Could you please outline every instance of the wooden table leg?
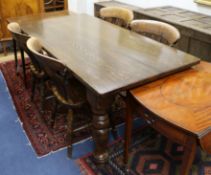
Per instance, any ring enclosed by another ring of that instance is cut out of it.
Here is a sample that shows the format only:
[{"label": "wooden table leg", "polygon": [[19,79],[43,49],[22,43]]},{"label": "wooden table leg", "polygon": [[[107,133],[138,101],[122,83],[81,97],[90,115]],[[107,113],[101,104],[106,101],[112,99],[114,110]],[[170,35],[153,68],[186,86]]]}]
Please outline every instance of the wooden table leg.
[{"label": "wooden table leg", "polygon": [[187,140],[186,144],[187,143],[185,147],[184,154],[181,167],[180,168],[180,175],[189,175],[190,171],[190,169],[194,160],[196,152],[197,142],[196,144],[196,139],[193,137],[191,137],[188,139]]},{"label": "wooden table leg", "polygon": [[107,147],[109,139],[109,120],[108,113],[109,107],[110,107],[113,100],[114,99],[110,96],[101,96],[94,93],[88,90],[87,91],[87,99],[90,105],[92,110],[93,122],[93,137],[95,145],[94,156],[97,162],[100,163],[105,163],[108,159],[108,151]]},{"label": "wooden table leg", "polygon": [[131,98],[133,98],[128,95],[127,99],[126,100],[126,108],[125,129],[125,137],[124,152],[124,162],[126,166],[128,165],[129,153],[129,149],[131,141],[132,131],[132,124],[133,120],[132,115]]}]

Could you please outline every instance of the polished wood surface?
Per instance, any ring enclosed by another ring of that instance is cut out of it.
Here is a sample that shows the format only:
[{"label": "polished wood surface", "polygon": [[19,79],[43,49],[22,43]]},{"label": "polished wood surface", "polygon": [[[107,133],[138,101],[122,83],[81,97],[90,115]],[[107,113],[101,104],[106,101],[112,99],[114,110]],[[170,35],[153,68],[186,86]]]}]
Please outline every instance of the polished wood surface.
[{"label": "polished wood surface", "polygon": [[141,104],[158,117],[154,118],[155,122],[159,118],[166,122],[183,131],[191,134],[198,139],[202,148],[207,152],[211,154],[211,88],[211,64],[206,62],[201,62],[200,64],[191,69],[185,71],[146,85],[135,89],[131,91],[132,96]]},{"label": "polished wood surface", "polygon": [[182,145],[184,149],[184,153],[179,173],[181,175],[188,175],[194,159],[195,158],[197,145],[199,144],[203,150],[210,154],[211,154],[211,106],[210,108],[211,100],[210,101],[211,93],[211,64],[206,62],[201,62],[201,63],[187,70],[170,76],[148,84],[135,89],[131,90],[127,98],[127,109],[125,135],[125,163],[128,163],[129,157],[129,147],[131,138],[132,122],[132,113],[136,112],[154,129],[174,142]]},{"label": "polished wood surface", "polygon": [[36,18],[31,17],[27,20],[25,17],[21,22],[21,17],[18,21],[25,32],[40,39],[45,48],[56,57],[64,62],[77,77],[91,89],[98,94],[104,95],[110,93],[133,87],[181,70],[199,62],[197,58],[144,37],[132,32],[93,17],[86,15],[80,15],[71,13],[72,14],[64,16],[60,16],[53,18]]},{"label": "polished wood surface", "polygon": [[43,0],[0,0],[0,16],[2,19],[1,25],[2,27],[3,38],[7,38],[10,37],[10,34],[8,30],[7,29],[7,18],[12,17],[22,16],[27,15],[39,13],[41,12],[43,3]]},{"label": "polished wood surface", "polygon": [[69,15],[72,14],[68,11],[64,10],[65,11],[54,12],[42,13],[30,15],[18,17],[13,17],[7,18],[7,23],[16,22],[20,24],[20,23],[24,23],[26,20],[26,22],[32,20],[43,20],[47,18],[55,18]]},{"label": "polished wood surface", "polygon": [[[3,35],[2,26],[0,25],[0,41]],[[0,24],[2,23],[2,20],[0,15]],[[1,9],[1,5],[0,7]]]}]

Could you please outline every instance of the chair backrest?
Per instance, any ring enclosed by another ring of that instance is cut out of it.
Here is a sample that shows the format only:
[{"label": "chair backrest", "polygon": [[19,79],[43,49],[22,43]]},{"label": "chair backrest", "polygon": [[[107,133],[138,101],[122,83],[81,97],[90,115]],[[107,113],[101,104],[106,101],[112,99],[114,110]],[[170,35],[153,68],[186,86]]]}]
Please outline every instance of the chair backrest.
[{"label": "chair backrest", "polygon": [[14,23],[9,23],[7,26],[8,29],[11,33],[13,39],[15,40],[19,47],[25,50],[27,49],[26,45],[26,41],[30,38],[30,36],[24,33],[23,32],[21,29],[20,25],[18,23],[12,22]]},{"label": "chair backrest", "polygon": [[105,20],[107,21],[123,27],[128,28],[131,21],[133,20],[134,16],[133,12],[132,11],[125,8],[119,7],[104,7],[106,8],[101,8],[100,11],[100,17]]},{"label": "chair backrest", "polygon": [[38,62],[31,53],[31,51],[30,53],[26,44],[27,40],[31,37],[30,36],[24,33],[23,32],[21,29],[20,25],[18,23],[12,22],[14,23],[9,23],[7,26],[8,29],[11,33],[13,40],[15,40],[19,48],[23,50],[27,53],[31,60],[33,64],[39,72],[40,70],[41,72],[41,69],[38,63]]},{"label": "chair backrest", "polygon": [[180,38],[180,32],[173,26],[169,24],[163,22],[152,20],[135,20],[130,23],[131,30],[146,36],[156,40],[165,44],[167,44],[171,46],[175,44]]},{"label": "chair backrest", "polygon": [[45,53],[47,53],[43,47],[42,46],[39,40],[33,37],[31,37],[27,42],[27,46],[29,50],[34,56],[39,63],[41,67],[48,76],[53,84],[58,89],[60,94],[62,94],[64,98],[68,98],[68,89],[67,91],[68,86],[67,81],[69,76],[69,72],[67,71],[67,67],[60,61],[57,59],[50,56]]},{"label": "chair backrest", "polygon": [[21,33],[21,28],[19,24],[15,22],[11,22],[13,23],[9,23],[7,26],[7,29],[12,33]]}]

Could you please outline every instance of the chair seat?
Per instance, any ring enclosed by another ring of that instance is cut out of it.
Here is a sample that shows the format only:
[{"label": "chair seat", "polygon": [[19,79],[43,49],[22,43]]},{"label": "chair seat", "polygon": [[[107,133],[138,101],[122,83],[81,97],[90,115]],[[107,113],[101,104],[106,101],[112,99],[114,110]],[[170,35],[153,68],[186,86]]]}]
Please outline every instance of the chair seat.
[{"label": "chair seat", "polygon": [[30,65],[30,69],[32,72],[34,74],[39,78],[43,77],[45,75],[44,71],[41,71],[37,70],[35,66],[31,63]]},{"label": "chair seat", "polygon": [[[62,103],[66,105],[75,106],[75,107],[80,106],[86,101],[86,96],[84,87],[76,80],[74,79],[72,79],[68,81],[72,85],[68,87],[69,92],[70,92],[69,94],[64,94],[64,92],[59,89],[54,83],[49,81],[48,84],[49,88],[51,89],[54,96]],[[69,95],[70,98],[67,98],[67,95]]]}]

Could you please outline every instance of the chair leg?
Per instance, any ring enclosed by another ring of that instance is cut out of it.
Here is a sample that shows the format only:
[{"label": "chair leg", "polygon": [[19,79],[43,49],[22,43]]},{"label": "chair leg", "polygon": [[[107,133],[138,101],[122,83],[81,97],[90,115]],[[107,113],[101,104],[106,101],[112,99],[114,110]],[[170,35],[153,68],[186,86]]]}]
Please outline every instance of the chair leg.
[{"label": "chair leg", "polygon": [[53,129],[55,125],[56,114],[58,109],[58,103],[57,99],[55,99],[53,107],[53,109],[51,117],[51,125]]},{"label": "chair leg", "polygon": [[67,147],[67,156],[68,158],[72,158],[72,142],[73,132],[73,128],[72,126],[74,117],[73,110],[71,109],[68,110],[67,119],[67,134],[66,138],[68,146]]},{"label": "chair leg", "polygon": [[25,64],[24,51],[23,49],[20,49],[21,53],[22,66],[23,72],[24,83],[26,88],[27,88],[27,84],[26,75],[26,69]]},{"label": "chair leg", "polygon": [[15,66],[16,74],[18,74],[18,64],[17,51],[17,47],[16,42],[13,38],[13,44],[14,54],[15,62]]},{"label": "chair leg", "polygon": [[44,80],[42,77],[40,85],[40,91],[41,101],[40,108],[42,112],[44,109],[45,93],[45,87]]},{"label": "chair leg", "polygon": [[131,108],[130,104],[130,100],[129,98],[131,97],[127,97],[126,100],[126,114],[125,118],[126,116],[125,125],[125,138],[124,153],[124,162],[127,168],[129,157],[129,147],[131,142],[132,128],[132,123],[133,121]]},{"label": "chair leg", "polygon": [[113,120],[112,113],[110,110],[109,115],[109,117],[111,128],[112,135],[115,140],[119,139],[118,138],[118,134],[114,119]]},{"label": "chair leg", "polygon": [[36,78],[34,74],[32,72],[32,83],[31,96],[31,101],[33,101],[35,92],[36,84]]},{"label": "chair leg", "polygon": [[7,54],[7,46],[6,42],[2,42],[2,44],[4,55],[5,57]]}]

